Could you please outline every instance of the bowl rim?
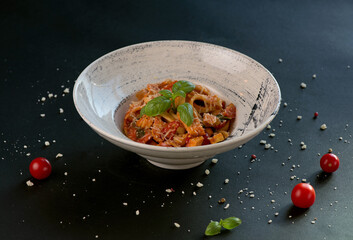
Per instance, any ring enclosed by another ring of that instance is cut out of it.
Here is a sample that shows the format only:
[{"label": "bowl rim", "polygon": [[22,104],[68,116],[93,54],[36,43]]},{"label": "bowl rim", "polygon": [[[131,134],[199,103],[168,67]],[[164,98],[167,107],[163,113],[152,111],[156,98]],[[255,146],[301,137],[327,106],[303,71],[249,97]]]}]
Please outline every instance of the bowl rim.
[{"label": "bowl rim", "polygon": [[[73,90],[73,99],[75,107],[77,111],[83,120],[94,130],[98,133],[103,135],[114,141],[121,142],[122,144],[137,148],[144,149],[151,151],[175,152],[190,152],[190,153],[203,151],[207,149],[208,150],[213,150],[231,145],[237,142],[242,142],[247,138],[256,136],[258,132],[264,129],[274,118],[277,114],[279,110],[281,102],[281,91],[279,85],[277,81],[270,71],[261,64],[252,58],[246,55],[235,50],[218,45],[204,42],[184,40],[161,40],[157,41],[153,41],[143,42],[126,46],[109,52],[100,57],[89,64],[80,74],[75,82]],[[275,110],[271,114],[269,118],[261,124],[257,126],[254,130],[247,133],[241,136],[232,138],[228,138],[224,141],[214,144],[190,147],[166,147],[150,145],[136,142],[126,137],[126,139],[120,137],[109,133],[96,126],[90,121],[89,121],[80,110],[77,103],[78,93],[78,88],[79,84],[83,81],[85,75],[91,66],[95,64],[100,61],[107,56],[126,49],[146,45],[162,43],[166,44],[171,43],[179,43],[177,42],[185,44],[194,44],[203,46],[207,46],[219,49],[223,51],[229,51],[247,59],[256,64],[266,71],[272,79],[277,87],[279,99],[276,106]]]}]

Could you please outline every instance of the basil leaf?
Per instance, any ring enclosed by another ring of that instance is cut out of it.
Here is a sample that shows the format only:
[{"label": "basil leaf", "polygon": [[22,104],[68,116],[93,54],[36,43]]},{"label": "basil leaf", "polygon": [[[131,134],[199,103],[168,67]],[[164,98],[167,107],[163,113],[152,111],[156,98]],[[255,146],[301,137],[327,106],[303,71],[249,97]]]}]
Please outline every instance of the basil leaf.
[{"label": "basil leaf", "polygon": [[215,221],[211,221],[208,225],[205,231],[205,235],[208,236],[213,236],[218,234],[221,233],[221,226],[219,222]]},{"label": "basil leaf", "polygon": [[141,118],[144,114],[145,116],[145,105],[140,111],[140,116]]},{"label": "basil leaf", "polygon": [[162,90],[158,92],[160,93],[160,94],[168,98],[172,98],[172,92],[169,90]]},{"label": "basil leaf", "polygon": [[180,90],[185,91],[183,92],[188,93],[192,91],[193,89],[194,91],[195,86],[194,84],[187,81],[181,80],[183,81],[179,81],[174,84],[173,83],[172,89],[173,93],[175,93],[179,91]]},{"label": "basil leaf", "polygon": [[184,98],[186,97],[186,93],[182,90],[178,90],[178,91],[172,94],[172,97],[173,101],[176,97],[180,96]]},{"label": "basil leaf", "polygon": [[171,100],[164,96],[160,96],[151,100],[146,104],[144,108],[143,113],[148,116],[156,116],[164,112],[170,108],[171,104]]},{"label": "basil leaf", "polygon": [[188,126],[190,126],[193,122],[194,118],[193,113],[193,107],[188,103],[183,103],[177,107],[177,111],[178,111],[180,115],[180,119]]},{"label": "basil leaf", "polygon": [[239,218],[233,217],[229,217],[229,218],[222,220],[221,221],[220,225],[225,228],[229,230],[230,230],[240,225],[242,222]]}]

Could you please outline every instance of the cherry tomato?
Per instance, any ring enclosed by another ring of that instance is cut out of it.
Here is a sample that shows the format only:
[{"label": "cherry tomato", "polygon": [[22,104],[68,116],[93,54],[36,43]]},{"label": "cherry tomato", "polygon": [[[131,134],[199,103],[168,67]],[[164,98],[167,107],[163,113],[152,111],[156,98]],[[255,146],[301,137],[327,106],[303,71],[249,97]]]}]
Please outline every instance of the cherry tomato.
[{"label": "cherry tomato", "polygon": [[52,170],[50,162],[47,159],[43,157],[37,157],[39,158],[35,158],[30,164],[29,169],[31,175],[36,179],[41,180],[46,178],[51,174],[51,170]]},{"label": "cherry tomato", "polygon": [[296,207],[303,208],[308,208],[314,204],[316,196],[314,188],[309,184],[305,183],[298,183],[293,189],[291,194],[291,198],[293,203]]},{"label": "cherry tomato", "polygon": [[328,154],[323,155],[320,161],[320,165],[323,171],[328,172],[326,173],[331,173],[336,171],[339,167],[340,162],[338,157],[334,154],[330,153],[326,153]]}]

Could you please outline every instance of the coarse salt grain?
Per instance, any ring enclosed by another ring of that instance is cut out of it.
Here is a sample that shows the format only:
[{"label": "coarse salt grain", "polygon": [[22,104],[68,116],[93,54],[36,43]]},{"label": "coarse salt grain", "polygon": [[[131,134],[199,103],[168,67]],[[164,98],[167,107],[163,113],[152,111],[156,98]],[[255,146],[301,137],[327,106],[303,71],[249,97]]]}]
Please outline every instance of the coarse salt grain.
[{"label": "coarse salt grain", "polygon": [[173,190],[169,189],[164,190],[168,193],[172,193],[172,191]]},{"label": "coarse salt grain", "polygon": [[269,219],[268,224],[271,224],[272,222],[272,220],[270,220]]},{"label": "coarse salt grain", "polygon": [[64,112],[63,108],[59,108],[59,112],[60,114],[64,113]]},{"label": "coarse salt grain", "polygon": [[44,98],[43,96],[41,99],[42,102],[45,102],[46,100],[45,96]]},{"label": "coarse salt grain", "polygon": [[327,125],[326,124],[322,124],[320,127],[321,130],[323,130],[327,129]]},{"label": "coarse salt grain", "polygon": [[229,182],[229,179],[225,179],[224,182],[226,184],[230,183]]},{"label": "coarse salt grain", "polygon": [[271,146],[271,144],[265,144],[265,149],[269,149]]},{"label": "coarse salt grain", "polygon": [[302,82],[300,85],[301,88],[303,89],[307,87],[306,83]]},{"label": "coarse salt grain", "polygon": [[297,118],[297,120],[301,120],[302,118],[302,116],[298,115]]},{"label": "coarse salt grain", "polygon": [[46,146],[50,146],[50,142],[49,141],[45,141],[44,145]]},{"label": "coarse salt grain", "polygon": [[218,159],[214,158],[210,161],[215,164],[218,162]]},{"label": "coarse salt grain", "polygon": [[205,172],[206,175],[209,175],[210,174],[210,170],[208,169],[206,169]]},{"label": "coarse salt grain", "polygon": [[260,144],[265,145],[266,144],[266,140],[260,140]]},{"label": "coarse salt grain", "polygon": [[224,209],[228,209],[230,205],[228,202],[225,207],[224,208]]},{"label": "coarse salt grain", "polygon": [[40,117],[44,118],[45,116],[45,114],[40,114]]},{"label": "coarse salt grain", "polygon": [[203,184],[199,182],[195,185],[200,188],[203,187]]},{"label": "coarse salt grain", "polygon": [[123,201],[123,205],[126,206],[129,204],[125,202],[124,203]]},{"label": "coarse salt grain", "polygon": [[26,180],[26,185],[30,187],[31,187],[35,184],[31,181],[29,179],[27,182]]},{"label": "coarse salt grain", "polygon": [[180,228],[181,227],[180,224],[175,222],[174,225],[176,228]]},{"label": "coarse salt grain", "polygon": [[63,156],[63,154],[59,153],[56,155],[56,158],[62,158]]},{"label": "coarse salt grain", "polygon": [[65,88],[63,91],[63,93],[67,94],[71,92],[70,91],[69,88]]},{"label": "coarse salt grain", "polygon": [[275,134],[274,133],[270,133],[269,136],[269,137],[273,137],[271,138],[275,137]]},{"label": "coarse salt grain", "polygon": [[138,211],[137,209],[135,213],[136,215],[137,217],[140,213],[139,209]]}]

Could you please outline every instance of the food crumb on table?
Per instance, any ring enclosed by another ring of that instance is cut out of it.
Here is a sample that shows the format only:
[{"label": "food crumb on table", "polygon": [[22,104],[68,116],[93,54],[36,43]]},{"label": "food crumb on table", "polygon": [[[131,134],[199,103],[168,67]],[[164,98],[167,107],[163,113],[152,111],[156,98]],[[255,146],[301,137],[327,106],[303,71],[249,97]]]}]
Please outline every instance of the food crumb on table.
[{"label": "food crumb on table", "polygon": [[27,180],[29,181],[26,181],[26,185],[30,187],[34,186],[34,184],[31,180]]}]

